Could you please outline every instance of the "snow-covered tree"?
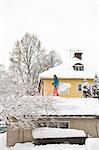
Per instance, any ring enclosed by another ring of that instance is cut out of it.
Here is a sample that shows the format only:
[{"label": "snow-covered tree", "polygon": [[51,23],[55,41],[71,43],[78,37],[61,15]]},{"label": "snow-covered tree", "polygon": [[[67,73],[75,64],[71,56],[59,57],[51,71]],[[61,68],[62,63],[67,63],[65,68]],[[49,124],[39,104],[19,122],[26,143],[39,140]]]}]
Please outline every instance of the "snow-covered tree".
[{"label": "snow-covered tree", "polygon": [[93,83],[92,88],[92,93],[93,97],[95,97],[99,98],[99,78],[96,73]]},{"label": "snow-covered tree", "polygon": [[49,111],[54,111],[53,102],[54,104],[53,98],[51,97],[33,96],[23,96],[25,95],[25,91],[23,88],[23,87],[17,85],[16,83],[17,82],[12,80],[12,75],[5,71],[3,65],[0,65],[0,119],[2,119],[6,121],[10,121],[10,122],[14,120],[14,124],[15,123],[20,126],[24,126],[22,127],[33,125],[32,119],[33,120],[34,118],[35,122],[42,114],[48,115]]},{"label": "snow-covered tree", "polygon": [[91,94],[91,88],[87,80],[85,78],[84,81],[82,88],[83,92],[83,95],[86,99],[88,97],[92,97]]},{"label": "snow-covered tree", "polygon": [[49,52],[49,57],[50,67],[53,67],[58,65],[62,63],[62,61],[60,55],[54,50],[53,50]]},{"label": "snow-covered tree", "polygon": [[33,36],[28,33],[26,33],[24,37],[23,37],[21,41],[17,41],[15,47],[10,56],[11,65],[10,68],[13,72],[14,73],[14,77],[18,79],[17,80],[18,84],[24,84],[26,88],[28,93],[28,88],[29,90],[32,86],[32,85],[36,84],[37,80],[36,79],[38,75],[37,69],[38,70],[40,70],[42,66],[40,64],[39,57],[44,60],[45,52],[45,50],[41,49],[41,45],[39,40],[38,39],[36,35],[33,35]]},{"label": "snow-covered tree", "polygon": [[96,73],[94,80],[93,79],[93,84],[90,86],[86,79],[84,80],[83,87],[83,95],[84,97],[88,97],[99,98],[99,78]]},{"label": "snow-covered tree", "polygon": [[[56,61],[51,62],[52,56],[47,54],[45,49],[43,47],[42,49],[41,43],[37,36],[34,34],[32,35],[28,33],[26,33],[23,38],[19,41],[16,42],[15,47],[10,55],[10,60],[11,64],[10,67],[10,71],[11,69],[14,75],[13,76],[19,85],[24,85],[28,94],[34,91],[34,94],[36,91],[34,90],[37,90],[37,86],[39,73],[40,73],[48,69],[50,68],[48,67],[53,67],[59,60],[60,59],[55,59]],[[57,54],[55,53],[54,53],[52,54]]]},{"label": "snow-covered tree", "polygon": [[11,125],[18,125],[24,128],[24,127],[28,127],[33,126],[35,127],[35,122],[40,118],[41,118],[42,115],[46,115],[45,116],[49,115],[49,112],[55,111],[54,106],[54,101],[52,97],[33,96],[25,96],[21,97],[17,98],[17,97],[13,99],[12,97],[8,97],[7,96],[6,101],[4,105],[3,100],[1,100],[1,104],[3,107],[0,111],[0,118],[3,118],[3,120],[7,121],[11,123],[13,124]]},{"label": "snow-covered tree", "polygon": [[3,97],[5,103],[5,98],[6,98],[13,95],[14,97],[21,96],[25,93],[25,87],[24,89],[22,85],[22,87],[17,85],[15,80],[13,80],[11,74],[9,72],[5,71],[3,64],[1,68],[1,64],[0,66],[0,96]]},{"label": "snow-covered tree", "polygon": [[17,85],[12,79],[9,73],[4,70],[4,66],[2,65],[0,65],[0,119],[3,119],[7,116],[7,114],[2,116],[2,118],[1,117],[2,108],[5,108],[2,110],[6,110],[11,104],[12,106],[12,101],[14,106],[16,103],[16,98],[20,98],[19,97],[24,95],[22,94],[26,91],[25,90],[23,91],[23,86],[22,89],[20,85],[20,87],[18,86]]}]

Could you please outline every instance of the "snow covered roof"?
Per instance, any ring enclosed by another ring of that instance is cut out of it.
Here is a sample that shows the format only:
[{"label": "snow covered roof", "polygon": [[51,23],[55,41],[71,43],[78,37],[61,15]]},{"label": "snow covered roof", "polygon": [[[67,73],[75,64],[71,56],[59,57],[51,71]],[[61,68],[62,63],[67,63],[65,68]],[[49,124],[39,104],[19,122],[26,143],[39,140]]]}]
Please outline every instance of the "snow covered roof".
[{"label": "snow covered roof", "polygon": [[[44,72],[39,74],[40,79],[44,79],[47,78],[45,79],[53,78],[53,75],[57,75],[58,78],[65,78],[66,80],[66,78],[70,79],[68,78],[73,79],[71,78],[75,79],[73,78],[78,79],[83,79],[85,78],[90,79],[94,79],[95,74],[95,70],[93,68],[93,71],[91,67],[86,65],[87,64],[82,63],[82,62],[80,59],[79,62],[77,58],[74,58],[72,62],[71,60],[69,63],[63,63],[53,68],[51,68],[48,70]],[[79,63],[84,64],[84,71],[77,71],[73,69],[73,66],[75,63]]]},{"label": "snow covered roof", "polygon": [[[67,117],[81,117],[79,116],[85,117],[83,116],[92,117],[98,117],[99,115],[99,100],[94,98],[64,98],[56,96],[57,97],[53,96],[49,97],[50,96],[24,96],[18,99],[17,98],[17,103],[15,103],[16,99],[11,105],[11,102],[9,106],[9,100],[5,108],[3,108],[4,110],[1,115],[1,118],[4,119],[3,116],[14,116],[17,118],[23,118],[24,120],[24,115],[27,116],[39,118],[42,117],[40,118],[47,116],[52,117],[50,116]],[[0,105],[1,109],[2,107],[2,105]]]},{"label": "snow covered roof", "polygon": [[[95,115],[99,116],[99,100],[94,98],[66,98],[58,97],[54,97],[55,104],[54,108],[55,106],[55,111],[51,112],[52,111],[48,112],[48,115],[65,116],[91,116]],[[43,111],[42,110],[42,115],[46,114]]]},{"label": "snow covered roof", "polygon": [[[93,68],[91,67],[93,66],[89,66],[88,63],[85,62],[82,58],[80,59],[76,56],[75,55],[75,54],[80,52],[82,55],[82,52],[78,50],[78,51],[73,52],[71,57],[69,57],[70,53],[70,52],[66,54],[66,58],[63,63],[53,68],[48,68],[50,69],[44,72],[39,74],[40,79],[47,79],[51,78],[49,79],[53,78],[53,75],[57,75],[58,78],[60,78],[67,79],[65,78],[72,79],[83,79],[85,78],[90,79],[94,79],[95,74],[96,70]],[[80,71],[76,70],[74,70],[73,66],[77,64],[80,65],[81,63],[84,67],[83,66],[84,70]]]},{"label": "snow covered roof", "polygon": [[41,128],[37,128],[33,129],[32,134],[33,138],[36,139],[52,138],[62,138],[77,137],[86,137],[86,133],[82,130],[72,129],[68,129],[54,128],[43,127]]}]

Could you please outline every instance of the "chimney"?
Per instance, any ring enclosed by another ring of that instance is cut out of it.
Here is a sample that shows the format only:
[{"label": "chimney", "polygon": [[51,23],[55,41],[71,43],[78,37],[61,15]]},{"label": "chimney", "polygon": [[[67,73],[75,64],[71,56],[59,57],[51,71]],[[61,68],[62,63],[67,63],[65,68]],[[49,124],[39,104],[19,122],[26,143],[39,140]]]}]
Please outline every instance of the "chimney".
[{"label": "chimney", "polygon": [[84,53],[77,51],[79,52],[75,52],[74,54],[74,58],[75,57],[79,59],[82,60],[82,54]]}]

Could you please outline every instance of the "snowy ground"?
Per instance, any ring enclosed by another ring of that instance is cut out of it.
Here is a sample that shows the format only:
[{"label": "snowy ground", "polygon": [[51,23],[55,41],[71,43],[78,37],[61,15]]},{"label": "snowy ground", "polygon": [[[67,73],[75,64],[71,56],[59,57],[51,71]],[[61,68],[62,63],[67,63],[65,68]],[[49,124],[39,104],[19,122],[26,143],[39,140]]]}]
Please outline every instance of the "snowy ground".
[{"label": "snowy ground", "polygon": [[0,150],[9,150],[6,146],[6,133],[2,133],[1,135],[0,133]]},{"label": "snowy ground", "polygon": [[0,133],[0,150],[99,150],[99,138],[91,138],[86,141],[86,145],[78,145],[62,144],[51,144],[36,146],[31,143],[25,143],[21,144],[17,143],[15,146],[10,148],[6,147],[6,133],[2,133],[1,135]]},{"label": "snowy ground", "polygon": [[77,145],[63,144],[53,144],[45,145],[35,146],[30,143],[27,143],[23,144],[17,144],[13,147],[16,148],[12,150],[86,150],[86,148],[83,144],[83,146],[81,145]]}]

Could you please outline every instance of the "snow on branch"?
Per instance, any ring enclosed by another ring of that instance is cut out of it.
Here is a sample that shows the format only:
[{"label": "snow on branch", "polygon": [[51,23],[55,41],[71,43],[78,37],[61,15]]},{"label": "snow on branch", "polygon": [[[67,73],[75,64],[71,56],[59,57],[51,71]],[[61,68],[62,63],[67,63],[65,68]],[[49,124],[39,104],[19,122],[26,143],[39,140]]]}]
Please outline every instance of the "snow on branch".
[{"label": "snow on branch", "polygon": [[12,73],[14,77],[18,84],[23,84],[26,89],[26,91],[28,94],[31,93],[31,88],[33,92],[34,93],[38,91],[37,86],[38,88],[38,81],[39,73],[43,72],[49,69],[50,68],[55,66],[61,63],[61,59],[59,55],[54,50],[47,54],[47,52],[45,48],[42,48],[42,46],[41,42],[35,34],[31,35],[33,34],[26,33],[23,38],[19,41],[17,41],[14,47],[14,48],[10,54],[10,70]]},{"label": "snow on branch", "polygon": [[93,81],[93,84],[91,85],[90,86],[88,82],[85,78],[84,80],[83,87],[82,91],[83,89],[83,95],[85,98],[89,97],[98,98],[99,100],[99,78],[97,74],[96,73]]},{"label": "snow on branch", "polygon": [[33,127],[33,117],[36,120],[40,118],[42,115],[46,115],[47,116],[51,111],[55,111],[54,106],[54,101],[52,97],[33,96],[25,96],[21,97],[12,99],[14,98],[10,98],[12,97],[6,99],[6,101],[5,106],[2,100],[1,103],[3,105],[3,109],[0,113],[0,118],[2,118],[9,122],[9,121],[13,123],[13,122],[18,125],[22,127],[28,127],[32,125]]}]

